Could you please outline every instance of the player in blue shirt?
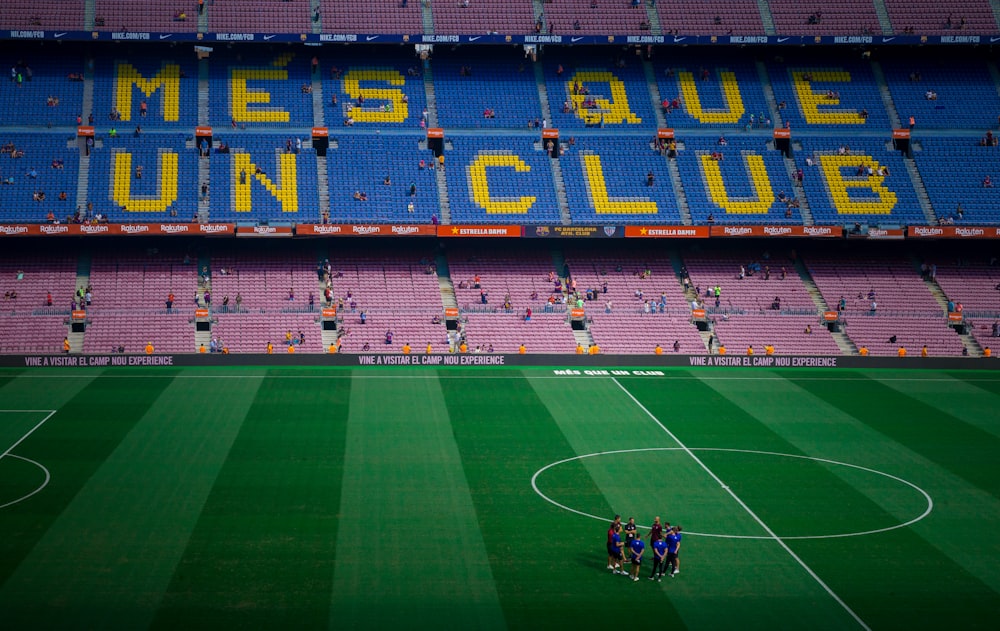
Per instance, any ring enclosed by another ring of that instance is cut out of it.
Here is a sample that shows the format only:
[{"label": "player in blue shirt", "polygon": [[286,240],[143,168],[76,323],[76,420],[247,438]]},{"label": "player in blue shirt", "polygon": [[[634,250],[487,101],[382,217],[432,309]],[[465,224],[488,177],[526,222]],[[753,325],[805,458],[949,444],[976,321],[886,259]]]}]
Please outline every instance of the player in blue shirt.
[{"label": "player in blue shirt", "polygon": [[628,575],[624,568],[620,569],[624,564],[623,548],[624,544],[621,537],[621,526],[619,523],[615,528],[612,538],[612,542],[609,546],[609,553],[613,553],[614,557],[614,563],[613,574]]},{"label": "player in blue shirt", "polygon": [[682,528],[680,525],[675,525],[669,532],[666,537],[667,549],[666,565],[671,568],[670,576],[673,577],[679,574],[679,554],[682,536],[681,534]]},{"label": "player in blue shirt", "polygon": [[633,581],[639,581],[638,573],[639,574],[642,558],[644,553],[645,545],[641,538],[641,534],[637,530],[630,545],[631,551],[631,577]]},{"label": "player in blue shirt", "polygon": [[653,563],[652,573],[649,577],[649,580],[661,580],[666,566],[665,562],[667,553],[667,541],[662,539],[653,540],[651,544],[653,551],[653,555],[652,559]]}]

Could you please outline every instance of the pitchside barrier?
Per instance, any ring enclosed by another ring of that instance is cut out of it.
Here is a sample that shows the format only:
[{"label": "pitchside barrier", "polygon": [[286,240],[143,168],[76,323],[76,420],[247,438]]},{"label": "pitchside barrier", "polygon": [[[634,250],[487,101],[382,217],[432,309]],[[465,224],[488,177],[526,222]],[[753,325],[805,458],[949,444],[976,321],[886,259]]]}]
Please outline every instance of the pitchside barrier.
[{"label": "pitchside barrier", "polygon": [[1000,363],[993,358],[945,357],[884,357],[788,355],[653,355],[495,354],[298,354],[277,353],[273,354],[165,354],[143,355],[118,354],[104,355],[0,355],[0,367],[18,368],[169,367],[244,366],[275,366],[396,367],[404,369],[420,366],[447,367],[503,366],[508,367],[558,367],[562,375],[607,375],[656,374],[657,368],[725,367],[742,368],[830,368],[859,369],[870,368],[954,370],[961,369],[1000,369]]}]

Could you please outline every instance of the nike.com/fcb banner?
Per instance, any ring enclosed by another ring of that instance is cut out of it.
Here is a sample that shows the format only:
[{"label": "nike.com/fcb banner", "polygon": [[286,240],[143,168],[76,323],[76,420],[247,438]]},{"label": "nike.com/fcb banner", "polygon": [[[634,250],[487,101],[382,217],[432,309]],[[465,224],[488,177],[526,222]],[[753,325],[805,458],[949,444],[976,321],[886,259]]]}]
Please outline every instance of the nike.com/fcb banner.
[{"label": "nike.com/fcb banner", "polygon": [[375,44],[476,44],[497,45],[548,44],[571,45],[683,45],[721,46],[732,45],[786,46],[877,45],[903,46],[926,45],[967,45],[994,44],[1000,42],[1000,33],[977,35],[970,34],[948,35],[844,35],[840,36],[728,35],[632,35],[459,34],[455,35],[385,34],[217,32],[204,33],[180,32],[89,31],[24,30],[0,30],[0,39],[19,40],[97,41],[118,42],[261,43],[297,43],[320,44],[328,43]]}]

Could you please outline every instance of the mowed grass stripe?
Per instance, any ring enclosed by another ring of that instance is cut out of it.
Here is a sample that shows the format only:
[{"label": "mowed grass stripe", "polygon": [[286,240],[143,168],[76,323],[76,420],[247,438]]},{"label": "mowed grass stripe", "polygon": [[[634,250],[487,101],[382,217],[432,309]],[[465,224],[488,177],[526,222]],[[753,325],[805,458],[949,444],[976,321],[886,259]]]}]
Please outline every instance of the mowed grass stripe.
[{"label": "mowed grass stripe", "polygon": [[[526,378],[493,380],[486,385],[462,379],[444,379],[441,384],[484,538],[508,627],[518,629],[577,628],[617,628],[624,621],[639,628],[686,628],[670,604],[655,587],[640,594],[638,585],[607,572],[605,544],[607,524],[579,518],[545,502],[531,491],[530,477],[545,464],[577,455]],[[561,466],[562,481],[586,504],[610,518],[612,510],[584,466],[576,460]]]},{"label": "mowed grass stripe", "polygon": [[[56,414],[17,448],[19,452],[43,464],[51,473],[50,483],[44,490],[27,501],[5,508],[0,515],[0,604],[5,624],[13,628],[33,626],[64,611],[67,603],[61,593],[67,576],[50,572],[38,563],[46,557],[48,546],[64,545],[71,551],[69,559],[58,560],[62,567],[73,566],[71,572],[84,571],[96,560],[89,557],[90,542],[84,533],[58,529],[59,537],[68,537],[68,541],[50,539],[35,553],[36,546],[48,537],[49,529],[71,505],[75,497],[173,380],[169,372],[161,379],[93,378],[74,396],[62,404]],[[37,401],[52,401],[64,398],[59,389],[77,387],[77,381],[63,383],[58,381],[46,383],[50,398],[39,394]],[[78,626],[86,619],[80,618],[74,626]]]},{"label": "mowed grass stripe", "polygon": [[[816,381],[801,379],[802,372],[785,371],[777,373],[888,437],[1000,499],[1000,476],[996,475],[996,458],[1000,451],[1000,438],[967,423],[936,407],[926,404],[867,377],[865,373],[853,371],[837,373],[830,380]],[[853,377],[849,383],[839,383],[838,378]]]},{"label": "mowed grass stripe", "polygon": [[[350,390],[349,379],[311,380],[265,379],[258,390],[238,435],[210,493],[152,626],[156,628],[316,628],[326,626],[338,523],[345,426]],[[203,395],[227,397],[225,388],[206,390]]]},{"label": "mowed grass stripe", "polygon": [[[650,525],[655,516],[674,523],[685,523],[697,516],[700,530],[741,535],[766,535],[765,531],[748,514],[733,503],[730,496],[691,458],[680,449],[678,444],[665,432],[610,379],[588,379],[575,382],[550,380],[529,373],[528,379],[575,452],[581,454],[622,451],[580,460],[616,513],[620,513],[624,521],[631,515],[639,525]],[[560,477],[561,464],[539,477],[539,485],[543,490]],[[554,499],[579,510],[587,507],[577,505],[572,490],[569,494]],[[670,448],[674,451],[629,452],[631,449]],[[602,523],[583,524],[599,533]],[[660,483],[669,470],[670,485]]]},{"label": "mowed grass stripe", "polygon": [[[672,602],[692,628],[775,628],[849,629],[860,627],[846,610],[778,543],[769,539],[738,540],[688,535],[682,549],[682,575],[669,586]],[[743,434],[745,424],[756,424],[741,408],[727,401],[698,380],[678,379],[618,378],[619,383],[682,442],[690,448],[711,447],[760,448],[748,445]],[[713,452],[695,451],[695,455],[714,473],[771,528],[775,527],[771,513],[760,509],[747,483],[753,481],[753,471],[728,466],[728,458],[715,458]],[[724,529],[714,524],[703,524],[696,510],[683,513],[683,521],[677,520],[689,531],[719,534],[742,534],[738,528]],[[664,463],[659,479],[669,489],[674,483],[673,470],[692,458],[684,452],[671,452],[672,458]],[[722,509],[731,512],[730,522],[737,525],[752,517],[726,492],[719,500]],[[784,450],[778,440],[766,446]],[[649,425],[665,434],[650,418]],[[758,524],[758,535],[768,536]],[[721,616],[726,616],[726,624],[718,624]],[[708,473],[701,469],[703,477],[711,479]]]},{"label": "mowed grass stripe", "polygon": [[[962,565],[936,547],[952,520],[939,506],[927,519],[909,528],[855,538],[787,541],[788,545],[873,628],[929,628],[952,625],[973,628],[988,620],[999,604],[997,594]],[[777,528],[811,529],[815,534],[858,531],[875,524],[898,523],[921,514],[927,503],[911,488],[876,475],[834,465],[764,456],[702,452],[704,458],[756,512]],[[715,380],[703,385],[725,399],[711,405],[724,411],[729,405],[745,411],[743,415],[717,414],[715,425],[733,438],[708,441],[708,446],[731,447],[734,438],[743,442],[746,448],[811,456],[867,466],[903,477],[933,492],[934,466],[791,381],[768,382],[765,389],[755,382]]]},{"label": "mowed grass stripe", "polygon": [[397,380],[358,380],[353,383],[347,432],[340,516],[343,526],[338,530],[337,563],[331,597],[330,628],[433,628],[452,619],[471,629],[502,629],[505,625],[486,549],[439,382],[435,379],[409,379],[403,376]]},{"label": "mowed grass stripe", "polygon": [[36,613],[33,619],[42,626],[69,627],[85,622],[96,627],[120,626],[141,629],[149,624],[185,547],[201,509],[261,380],[249,376],[228,386],[226,396],[192,396],[189,382],[174,379],[69,504],[4,587],[4,597],[15,603],[31,597],[44,585],[56,586],[61,595],[56,606],[49,606]]},{"label": "mowed grass stripe", "polygon": [[883,371],[873,371],[868,373],[871,378],[926,405],[933,407],[972,426],[989,433],[995,438],[1000,439],[1000,414],[996,413],[1000,405],[1000,381],[992,382],[970,381],[983,378],[984,374],[977,371],[948,373],[928,371],[919,371],[928,379],[919,381],[896,379],[901,373],[887,373]]}]

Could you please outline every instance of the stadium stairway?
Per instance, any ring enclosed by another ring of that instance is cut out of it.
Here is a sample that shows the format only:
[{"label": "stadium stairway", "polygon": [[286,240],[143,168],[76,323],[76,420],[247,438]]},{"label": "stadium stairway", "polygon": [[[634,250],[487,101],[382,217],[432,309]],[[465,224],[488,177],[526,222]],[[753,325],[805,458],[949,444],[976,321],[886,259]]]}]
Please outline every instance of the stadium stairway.
[{"label": "stadium stairway", "polygon": [[[670,176],[682,224],[685,225],[694,225],[680,172],[675,159],[664,156]],[[683,142],[677,142],[677,151],[683,150]]]},{"label": "stadium stairway", "polygon": [[560,211],[560,220],[563,225],[570,225],[572,221],[565,184],[559,159],[550,157],[551,171],[553,181],[557,200]]},{"label": "stadium stairway", "polygon": [[429,61],[425,61],[423,65],[423,74],[426,104],[428,114],[427,127],[438,127],[438,122],[436,95],[433,78],[434,74],[432,65]]},{"label": "stadium stairway", "polygon": [[770,116],[775,125],[780,124],[781,120],[780,112],[778,105],[766,66],[763,61],[756,61],[755,66],[759,82],[762,88]]},{"label": "stadium stairway", "polygon": [[769,36],[772,36],[777,34],[772,13],[771,12],[768,0],[757,0],[757,4],[765,34]]},{"label": "stadium stairway", "polygon": [[990,0],[990,5],[994,15],[994,19],[1000,27],[1000,0]]},{"label": "stadium stairway", "polygon": [[881,66],[878,62],[871,62],[871,69],[877,85],[886,111],[890,121],[894,128],[902,128],[902,122]]},{"label": "stadium stairway", "polygon": [[[438,206],[440,214],[439,223],[444,224],[450,224],[451,220],[449,194],[446,175],[446,170],[438,168],[434,172],[437,185],[438,197]],[[445,149],[452,149],[451,141],[445,140]],[[420,148],[426,150],[426,141],[421,141]]]},{"label": "stadium stairway", "polygon": [[[675,249],[671,248],[669,251],[669,257],[676,280],[683,288],[683,278],[682,271],[684,265],[679,252]],[[710,323],[708,330],[699,330],[699,334],[707,352],[711,351],[708,344],[709,337],[714,335],[714,331]],[[693,301],[700,298],[695,290],[693,286],[684,291],[685,300],[688,305]]]},{"label": "stadium stairway", "polygon": [[[804,225],[810,226],[815,224],[814,218],[811,211],[805,191],[802,185],[795,176],[797,168],[794,158],[784,157],[784,162],[791,186],[796,198],[799,202],[799,214],[801,215]],[[802,150],[801,143],[793,143],[793,149]]]},{"label": "stadium stairway", "polygon": [[[831,310],[811,276],[808,270],[800,258],[797,258],[794,263],[795,270],[801,279],[806,290],[816,307],[818,314]],[[843,355],[857,355],[858,351],[856,346],[843,330],[830,333]]]},{"label": "stadium stairway", "polygon": [[873,0],[873,3],[876,15],[878,18],[882,34],[887,35],[892,35],[895,33],[889,17],[888,12],[883,0]]},{"label": "stadium stairway", "polygon": [[[91,262],[91,256],[90,252],[81,252],[77,258],[76,287],[86,287],[90,284]],[[67,338],[70,343],[71,353],[83,353],[85,335],[85,331],[77,332],[73,332],[71,325],[67,325]]]},{"label": "stadium stairway", "polygon": [[453,281],[450,276],[450,270],[448,265],[447,258],[444,254],[438,254],[435,260],[439,287],[444,308],[459,308],[455,294]]},{"label": "stadium stairway", "polygon": [[648,59],[643,62],[643,68],[647,83],[648,90],[653,104],[653,109],[659,129],[669,127],[661,106],[662,98],[656,78],[655,71],[652,64]]},{"label": "stadium stairway", "polygon": [[594,343],[594,339],[589,329],[585,328],[586,329],[574,329],[573,332],[575,340],[579,346],[583,346],[583,348],[590,348]]},{"label": "stadium stairway", "polygon": [[325,123],[324,110],[323,106],[324,100],[322,75],[318,67],[312,74],[311,78],[313,110],[313,127],[324,127]]},{"label": "stadium stairway", "polygon": [[423,33],[427,35],[432,35],[435,33],[433,16],[430,1],[421,1],[421,9]]},{"label": "stadium stairway", "polygon": [[310,5],[311,14],[320,18],[318,19],[312,19],[311,22],[312,34],[318,34],[322,33],[322,23],[321,0],[311,0]]},{"label": "stadium stairway", "polygon": [[533,62],[533,70],[538,93],[542,117],[547,121],[552,121],[551,109],[548,97],[548,92],[544,77],[543,67],[541,62],[537,60]]},{"label": "stadium stairway", "polygon": [[[931,203],[922,177],[912,157],[904,156],[903,161],[905,165],[928,225],[937,225],[938,221],[935,211]],[[911,150],[915,148],[911,146]]]},{"label": "stadium stairway", "polygon": [[209,66],[208,59],[206,58],[198,61],[198,125],[209,125],[210,103],[209,78]]},{"label": "stadium stairway", "polygon": [[[924,282],[929,291],[944,312],[947,313],[948,297],[937,281],[933,279],[925,278]],[[971,333],[961,333],[957,333],[964,347],[967,351],[970,357],[979,357],[983,356],[983,348]],[[920,273],[921,261],[916,257],[911,257],[915,272]]]},{"label": "stadium stairway", "polygon": [[663,34],[662,27],[659,18],[659,16],[655,8],[655,2],[646,2],[644,3],[647,14],[647,20],[650,26],[650,34],[658,36]]},{"label": "stadium stairway", "polygon": [[96,9],[96,0],[85,0],[84,5],[84,30],[89,31],[94,31]]}]

